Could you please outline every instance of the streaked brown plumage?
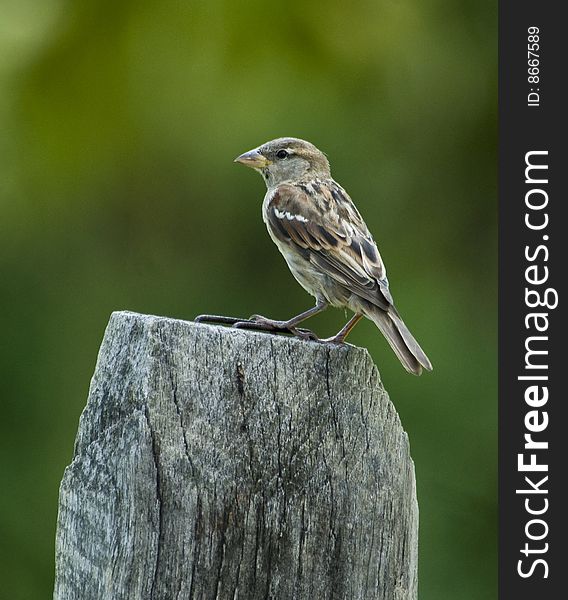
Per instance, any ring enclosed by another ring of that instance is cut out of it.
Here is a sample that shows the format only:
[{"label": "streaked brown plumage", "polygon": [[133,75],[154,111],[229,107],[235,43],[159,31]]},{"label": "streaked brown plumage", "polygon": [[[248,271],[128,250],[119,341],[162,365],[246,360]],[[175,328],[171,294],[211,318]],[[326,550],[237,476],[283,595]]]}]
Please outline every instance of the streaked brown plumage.
[{"label": "streaked brown plumage", "polygon": [[289,330],[301,336],[296,326],[305,319],[323,310],[329,305],[348,308],[356,314],[336,336],[325,341],[341,343],[362,316],[371,319],[381,331],[408,372],[419,375],[423,369],[432,370],[431,363],[402,320],[394,306],[383,262],[372,236],[348,194],[331,176],[329,163],[325,155],[309,142],[294,138],[280,138],[264,144],[238,157],[235,161],[259,170],[265,180],[268,189],[263,202],[263,217],[271,237],[283,255],[294,277],[316,300],[315,307],[287,321],[276,321],[257,316],[256,321],[267,326]]}]

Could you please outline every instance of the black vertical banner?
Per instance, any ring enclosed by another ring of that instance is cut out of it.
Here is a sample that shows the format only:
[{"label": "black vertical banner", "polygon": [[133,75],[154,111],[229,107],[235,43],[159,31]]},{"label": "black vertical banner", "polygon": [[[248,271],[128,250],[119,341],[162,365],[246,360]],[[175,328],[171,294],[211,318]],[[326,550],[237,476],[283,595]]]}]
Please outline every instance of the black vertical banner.
[{"label": "black vertical banner", "polygon": [[501,0],[499,18],[500,218],[499,265],[499,414],[500,426],[499,459],[500,539],[499,597],[506,600],[543,599],[565,597],[568,496],[568,353],[565,304],[568,300],[565,282],[568,275],[568,230],[566,224],[568,161],[565,142],[568,131],[567,106],[567,85],[568,31],[562,15],[564,4],[551,1]]}]

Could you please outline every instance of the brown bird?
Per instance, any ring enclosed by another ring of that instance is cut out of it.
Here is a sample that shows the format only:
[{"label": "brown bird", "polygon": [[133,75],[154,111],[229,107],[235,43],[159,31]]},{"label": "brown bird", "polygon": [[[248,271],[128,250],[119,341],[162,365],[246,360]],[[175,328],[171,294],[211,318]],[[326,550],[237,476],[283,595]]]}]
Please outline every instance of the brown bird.
[{"label": "brown bird", "polygon": [[297,328],[299,323],[331,306],[349,308],[355,314],[334,337],[322,341],[341,344],[363,315],[373,321],[383,334],[406,370],[416,375],[421,374],[423,368],[433,370],[430,361],[404,323],[394,306],[386,274],[386,269],[373,238],[349,195],[331,176],[329,163],[325,155],[312,144],[298,138],[280,138],[268,142],[237,157],[234,161],[255,169],[264,177],[267,189],[262,208],[262,214],[270,235],[284,257],[292,273],[301,286],[317,300],[314,307],[286,321],[279,321],[256,315],[248,322],[238,322],[235,326],[289,331],[300,337],[316,337],[308,331]]}]

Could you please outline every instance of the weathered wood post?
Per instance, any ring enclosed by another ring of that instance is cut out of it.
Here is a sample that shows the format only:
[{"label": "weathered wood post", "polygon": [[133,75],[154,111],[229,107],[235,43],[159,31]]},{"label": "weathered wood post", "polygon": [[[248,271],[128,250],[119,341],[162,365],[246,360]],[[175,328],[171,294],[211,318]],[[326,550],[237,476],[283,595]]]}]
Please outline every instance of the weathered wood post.
[{"label": "weathered wood post", "polygon": [[417,545],[418,515],[413,467],[407,437],[366,350],[353,347],[334,347],[282,337],[124,312],[113,313],[102,344],[86,407],[81,417],[74,457],[61,482],[56,547],[56,578],[54,596],[57,600],[124,599],[236,599],[240,600],[281,599],[407,600],[417,598]]}]

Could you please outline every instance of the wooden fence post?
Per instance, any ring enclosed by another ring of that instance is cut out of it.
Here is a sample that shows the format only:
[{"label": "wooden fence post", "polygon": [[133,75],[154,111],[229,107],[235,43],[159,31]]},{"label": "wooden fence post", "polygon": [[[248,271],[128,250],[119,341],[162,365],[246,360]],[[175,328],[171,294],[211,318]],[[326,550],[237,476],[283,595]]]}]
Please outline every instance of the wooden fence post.
[{"label": "wooden fence post", "polygon": [[367,352],[355,347],[336,347],[284,337],[124,312],[113,313],[101,348],[86,407],[80,419],[73,460],[61,482],[56,545],[55,600],[127,599],[336,600],[413,600],[417,598],[418,513],[414,474],[407,437]]}]

